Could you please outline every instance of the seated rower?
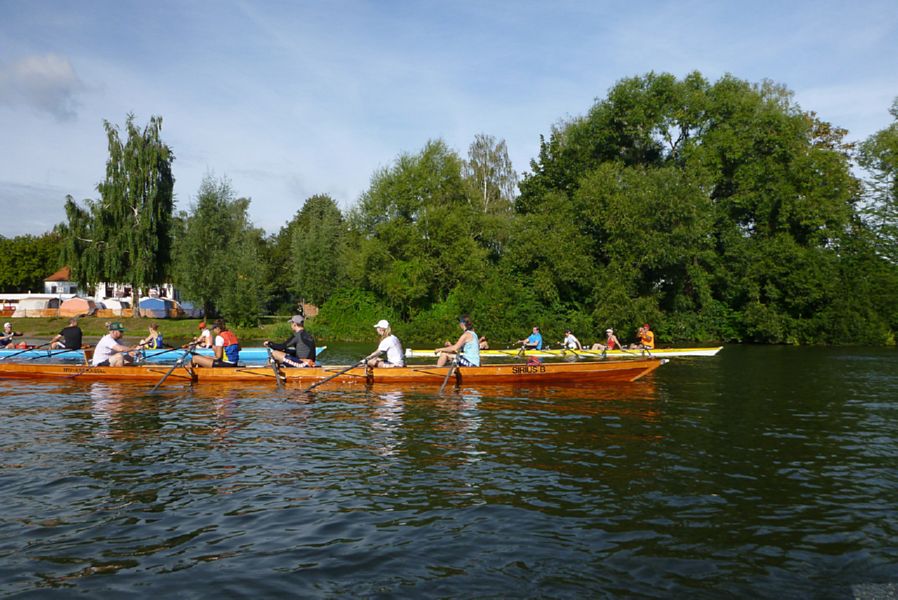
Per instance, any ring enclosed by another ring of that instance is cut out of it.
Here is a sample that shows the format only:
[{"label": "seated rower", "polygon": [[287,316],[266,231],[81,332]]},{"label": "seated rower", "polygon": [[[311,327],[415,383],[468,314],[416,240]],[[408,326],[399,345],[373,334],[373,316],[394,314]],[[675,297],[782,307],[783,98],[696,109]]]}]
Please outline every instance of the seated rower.
[{"label": "seated rower", "polygon": [[562,346],[566,349],[573,350],[581,350],[583,349],[582,345],[578,339],[572,333],[570,329],[565,329],[565,336],[562,342]]},{"label": "seated rower", "polygon": [[164,347],[162,334],[159,331],[157,323],[151,323],[148,327],[148,335],[138,343],[145,348],[150,349],[160,349]]},{"label": "seated rower", "polygon": [[488,350],[490,346],[489,345],[488,339],[485,337],[480,337],[479,342],[479,346],[480,350]]},{"label": "seated rower", "polygon": [[436,349],[435,353],[439,355],[437,367],[443,366],[450,360],[454,359],[459,366],[475,367],[480,367],[480,350],[478,337],[474,329],[470,319],[466,314],[459,318],[459,325],[463,331],[456,344]]},{"label": "seated rower", "polygon": [[76,318],[70,318],[68,326],[62,329],[50,342],[50,349],[80,349],[83,342],[83,334]]},{"label": "seated rower", "polygon": [[[381,339],[377,349],[363,360],[372,368],[393,368],[405,366],[403,348],[399,339],[391,333],[391,327],[387,320],[382,319],[374,326]],[[382,354],[386,354],[386,359],[382,358]]]},{"label": "seated rower", "polygon": [[610,328],[606,330],[606,340],[605,344],[597,343],[593,344],[591,348],[593,350],[602,350],[602,351],[619,349],[623,347],[614,333],[613,329]]},{"label": "seated rower", "polygon": [[633,349],[653,350],[655,348],[654,335],[648,324],[645,324],[637,330],[637,335],[638,343],[631,344],[628,348]]},{"label": "seated rower", "polygon": [[527,350],[541,350],[543,346],[543,339],[540,332],[540,328],[538,326],[534,326],[531,333],[527,338],[519,340],[516,343],[522,344],[523,348]]},{"label": "seated rower", "polygon": [[127,346],[119,343],[125,330],[124,326],[119,322],[113,322],[108,325],[108,333],[100,339],[95,348],[91,362],[92,366],[100,366],[121,367],[134,362],[135,358],[133,352],[139,349],[140,345],[132,346]]},{"label": "seated rower", "polygon": [[212,348],[214,344],[211,332],[206,326],[206,321],[201,321],[198,326],[200,333],[192,342],[198,348]]},{"label": "seated rower", "polygon": [[213,347],[214,357],[194,355],[192,359],[192,366],[207,367],[224,367],[233,368],[238,366],[239,354],[239,343],[236,335],[227,328],[223,319],[217,319],[210,329],[214,337]]},{"label": "seated rower", "polygon": [[11,322],[6,322],[3,327],[3,331],[0,335],[0,348],[15,348],[16,345],[13,338],[23,336],[23,333],[13,331]]},{"label": "seated rower", "polygon": [[282,344],[277,343],[266,340],[263,345],[271,350],[271,356],[274,361],[285,367],[302,368],[315,367],[316,345],[315,340],[304,328],[304,317],[300,315],[295,315],[288,321],[294,334]]}]

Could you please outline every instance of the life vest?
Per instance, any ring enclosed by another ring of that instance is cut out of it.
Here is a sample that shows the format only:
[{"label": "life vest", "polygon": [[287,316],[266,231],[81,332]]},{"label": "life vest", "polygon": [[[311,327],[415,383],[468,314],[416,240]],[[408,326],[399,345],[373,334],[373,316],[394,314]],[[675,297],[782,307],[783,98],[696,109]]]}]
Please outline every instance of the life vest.
[{"label": "life vest", "polygon": [[151,339],[145,347],[148,349],[159,349],[163,347],[163,337],[161,333],[159,335]]},{"label": "life vest", "polygon": [[640,342],[645,348],[650,349],[654,349],[654,336],[653,332],[649,330],[645,330],[640,338]]},{"label": "life vest", "polygon": [[226,363],[235,364],[239,361],[239,345],[238,340],[235,334],[229,330],[223,331],[219,334],[223,340],[223,350],[221,360]]}]

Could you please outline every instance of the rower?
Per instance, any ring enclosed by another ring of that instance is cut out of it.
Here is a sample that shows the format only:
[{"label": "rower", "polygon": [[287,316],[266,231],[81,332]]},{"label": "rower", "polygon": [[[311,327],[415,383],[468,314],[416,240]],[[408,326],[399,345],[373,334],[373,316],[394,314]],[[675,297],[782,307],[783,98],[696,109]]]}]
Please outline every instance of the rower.
[{"label": "rower", "polygon": [[[390,325],[387,320],[381,319],[374,326],[381,339],[377,349],[371,354],[363,359],[370,368],[392,368],[405,366],[404,353],[401,342],[396,336],[392,334]],[[386,359],[381,358],[382,354],[386,354]]]},{"label": "rower", "polygon": [[140,341],[140,345],[148,349],[160,349],[164,347],[163,338],[156,323],[151,323],[148,327],[149,335]]},{"label": "rower", "polygon": [[655,346],[654,338],[654,334],[650,329],[649,324],[644,324],[637,330],[637,337],[639,342],[630,345],[630,349],[636,349],[653,350]]},{"label": "rower", "polygon": [[593,344],[591,348],[593,350],[600,350],[604,351],[622,348],[622,346],[611,327],[606,330],[606,340],[605,344],[597,343]]},{"label": "rower", "polygon": [[236,335],[227,328],[223,319],[217,319],[211,327],[211,332],[214,336],[214,340],[213,347],[214,357],[201,356],[197,355],[193,356],[192,361],[192,366],[207,367],[226,367],[233,368],[238,366],[239,354],[239,343]]},{"label": "rower", "polygon": [[71,318],[67,327],[63,328],[50,342],[50,349],[81,349],[83,338],[83,334],[81,328],[79,327],[77,318]]},{"label": "rower", "polygon": [[540,328],[538,326],[534,326],[531,333],[527,338],[519,340],[516,343],[522,344],[525,349],[530,350],[541,350],[543,346],[543,339],[540,332]]},{"label": "rower", "polygon": [[450,360],[454,358],[455,362],[460,366],[471,367],[480,367],[480,350],[478,338],[471,321],[467,315],[464,315],[459,318],[459,325],[463,332],[455,344],[436,349],[434,352],[439,355],[437,367],[443,366]]},{"label": "rower", "polygon": [[11,322],[6,322],[3,327],[3,332],[0,336],[0,348],[15,348],[15,343],[13,339],[15,337],[19,337],[23,336],[23,333],[13,331]]},{"label": "rower", "polygon": [[119,341],[122,337],[125,329],[122,323],[118,322],[111,322],[108,327],[108,332],[97,344],[93,356],[91,364],[94,366],[100,366],[121,367],[134,361],[133,351],[138,350],[141,346],[139,345],[131,347],[120,344]]},{"label": "rower", "polygon": [[582,350],[583,348],[581,343],[576,336],[573,335],[571,329],[565,329],[565,336],[562,342],[562,346],[566,349],[573,350]]},{"label": "rower", "polygon": [[294,334],[282,344],[266,340],[262,345],[271,349],[271,358],[283,366],[297,368],[315,367],[316,343],[314,339],[304,328],[304,315],[295,315],[288,321]]},{"label": "rower", "polygon": [[206,326],[206,321],[201,321],[198,325],[200,333],[192,342],[199,348],[213,348],[214,342],[210,331]]}]

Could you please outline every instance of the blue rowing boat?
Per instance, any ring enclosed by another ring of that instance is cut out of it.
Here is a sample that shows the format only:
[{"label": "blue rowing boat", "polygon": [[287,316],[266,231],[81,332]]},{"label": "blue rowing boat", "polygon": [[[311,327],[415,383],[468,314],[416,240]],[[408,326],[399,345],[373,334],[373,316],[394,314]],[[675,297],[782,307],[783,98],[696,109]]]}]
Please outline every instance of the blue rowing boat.
[{"label": "blue rowing boat", "polygon": [[[9,359],[16,362],[24,360],[45,360],[49,359],[69,362],[74,361],[83,362],[84,355],[82,350],[15,349],[0,349],[0,363]],[[176,349],[141,350],[144,356],[144,362],[151,363],[158,363],[173,362],[186,350]],[[264,347],[250,347],[240,349],[240,363],[264,363],[268,357],[268,349]],[[200,355],[213,356],[213,349],[195,349],[195,353]],[[320,355],[328,346],[321,346],[316,348],[316,356]]]}]

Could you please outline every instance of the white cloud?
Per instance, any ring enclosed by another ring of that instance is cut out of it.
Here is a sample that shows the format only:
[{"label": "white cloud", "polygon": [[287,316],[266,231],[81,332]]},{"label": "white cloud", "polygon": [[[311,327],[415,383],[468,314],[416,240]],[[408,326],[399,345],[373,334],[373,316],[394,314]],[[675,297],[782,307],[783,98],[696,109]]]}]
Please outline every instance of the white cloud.
[{"label": "white cloud", "polygon": [[28,106],[38,111],[48,113],[60,120],[73,119],[76,115],[79,104],[77,96],[87,88],[80,80],[68,58],[52,54],[32,55],[11,63],[0,63],[0,105],[6,105],[14,108],[18,106]]}]

